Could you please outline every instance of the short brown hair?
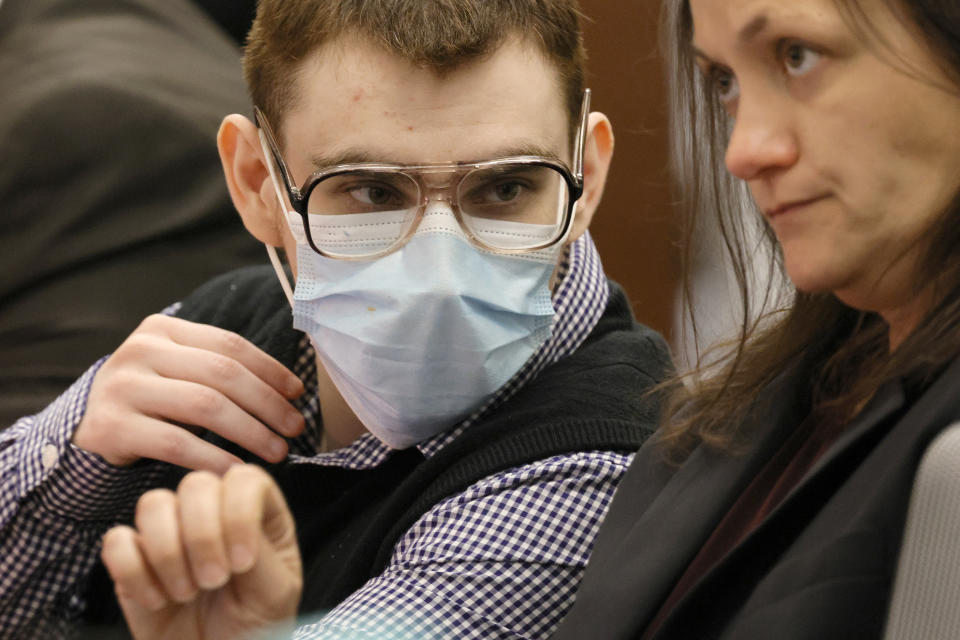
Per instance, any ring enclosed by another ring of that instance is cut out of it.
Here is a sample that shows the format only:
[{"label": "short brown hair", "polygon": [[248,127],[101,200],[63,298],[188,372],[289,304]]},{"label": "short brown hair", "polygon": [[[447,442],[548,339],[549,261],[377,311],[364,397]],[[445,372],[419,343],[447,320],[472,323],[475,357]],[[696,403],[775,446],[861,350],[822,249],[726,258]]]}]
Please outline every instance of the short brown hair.
[{"label": "short brown hair", "polygon": [[320,46],[348,34],[356,34],[417,65],[442,74],[495,51],[509,35],[518,35],[536,44],[558,71],[565,102],[572,122],[578,118],[583,89],[585,54],[580,30],[577,0],[260,0],[252,27],[248,35],[243,61],[245,76],[252,100],[277,128],[295,96],[293,79],[302,61]]}]

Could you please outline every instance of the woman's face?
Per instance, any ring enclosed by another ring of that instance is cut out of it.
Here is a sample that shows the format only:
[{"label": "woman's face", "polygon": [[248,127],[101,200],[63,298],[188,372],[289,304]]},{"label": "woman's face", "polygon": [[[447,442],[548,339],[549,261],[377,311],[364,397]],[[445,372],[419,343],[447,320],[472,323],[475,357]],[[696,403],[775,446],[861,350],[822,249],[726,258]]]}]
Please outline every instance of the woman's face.
[{"label": "woman's face", "polygon": [[940,69],[923,42],[892,17],[880,0],[864,0],[865,13],[875,19],[882,41],[872,43],[850,30],[831,0],[689,0],[694,24],[694,45],[699,65],[735,121],[725,162],[731,173],[746,181],[781,244],[788,274],[799,290],[833,292],[848,305],[893,316],[918,303],[911,276],[922,253],[917,240],[960,189],[960,90]]}]

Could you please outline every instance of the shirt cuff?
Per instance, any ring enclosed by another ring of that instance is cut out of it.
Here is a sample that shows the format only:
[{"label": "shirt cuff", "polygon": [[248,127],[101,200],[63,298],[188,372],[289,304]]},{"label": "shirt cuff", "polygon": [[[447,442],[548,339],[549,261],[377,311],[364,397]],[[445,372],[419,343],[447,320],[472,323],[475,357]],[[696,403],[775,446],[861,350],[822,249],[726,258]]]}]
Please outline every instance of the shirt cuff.
[{"label": "shirt cuff", "polygon": [[132,512],[137,499],[147,487],[156,483],[162,472],[162,463],[144,462],[128,467],[114,467],[98,456],[74,446],[71,439],[84,414],[93,378],[106,358],[102,358],[89,369],[61,396],[33,418],[18,446],[20,490],[21,500],[34,491],[43,509],[59,516],[80,521],[99,520],[116,522],[127,518]]}]

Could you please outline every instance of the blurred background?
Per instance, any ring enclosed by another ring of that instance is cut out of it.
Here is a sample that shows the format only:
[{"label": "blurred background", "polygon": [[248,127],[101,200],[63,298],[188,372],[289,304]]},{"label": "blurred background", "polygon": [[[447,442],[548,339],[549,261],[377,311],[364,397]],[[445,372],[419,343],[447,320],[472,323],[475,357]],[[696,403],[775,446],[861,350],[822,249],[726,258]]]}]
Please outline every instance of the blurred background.
[{"label": "blurred background", "polygon": [[612,122],[616,140],[615,154],[603,201],[591,227],[608,275],[626,288],[638,319],[660,331],[671,341],[674,337],[674,301],[680,270],[675,244],[677,236],[672,205],[667,153],[667,112],[662,65],[657,42],[659,2],[655,0],[580,0],[586,19],[583,25],[588,58],[588,84],[593,90],[593,109],[606,113]]}]

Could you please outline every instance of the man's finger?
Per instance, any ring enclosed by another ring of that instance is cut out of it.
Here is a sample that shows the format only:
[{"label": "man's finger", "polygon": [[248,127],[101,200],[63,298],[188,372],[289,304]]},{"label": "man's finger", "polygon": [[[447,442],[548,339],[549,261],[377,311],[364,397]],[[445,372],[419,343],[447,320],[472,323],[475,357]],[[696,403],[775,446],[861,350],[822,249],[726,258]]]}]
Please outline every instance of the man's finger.
[{"label": "man's finger", "polygon": [[140,536],[140,545],[152,570],[171,597],[178,602],[183,603],[191,601],[197,594],[198,588],[193,579],[185,557],[180,528],[179,511],[176,494],[168,490],[159,489],[146,492],[137,503],[135,522]]},{"label": "man's finger", "polygon": [[186,346],[213,351],[237,360],[255,375],[288,398],[298,397],[304,390],[300,379],[279,362],[236,333],[208,325],[190,322],[182,319],[155,315],[148,318],[142,326],[147,326],[153,331],[164,334],[177,343]]},{"label": "man's finger", "polygon": [[229,469],[223,477],[222,512],[228,556],[229,556],[233,573],[244,573],[252,568],[258,556],[262,513],[262,505],[260,500],[262,477],[244,465],[237,465]]},{"label": "man's finger", "polygon": [[169,601],[161,585],[148,566],[138,542],[137,534],[131,527],[119,526],[108,530],[103,539],[102,560],[115,584],[118,597],[122,600],[132,601],[149,611],[157,611],[168,605]]},{"label": "man's finger", "polygon": [[222,483],[219,477],[209,472],[194,472],[184,477],[177,490],[177,496],[179,503],[179,514],[183,543],[195,582],[203,589],[212,590],[222,586],[230,579],[231,567],[227,555],[223,524],[221,518],[221,493]]},{"label": "man's finger", "polygon": [[222,513],[228,548],[236,577],[237,591],[243,601],[256,604],[267,619],[280,619],[294,615],[302,584],[302,572],[294,522],[281,492],[272,478],[262,469],[253,464],[231,467],[223,479]]},{"label": "man's finger", "polygon": [[273,462],[283,461],[289,451],[286,441],[239,407],[230,399],[215,389],[191,382],[162,378],[157,378],[148,385],[132,390],[130,402],[147,414],[163,419],[204,428],[218,434],[266,460]]},{"label": "man's finger", "polygon": [[252,372],[240,361],[226,355],[207,350],[178,345],[175,350],[168,349],[154,356],[152,363],[155,372],[166,378],[191,382],[216,390],[248,414],[256,418],[275,432],[294,438],[302,432],[304,425],[303,415],[291,405],[287,397]]},{"label": "man's finger", "polygon": [[185,468],[197,470],[208,470],[218,474],[225,473],[229,467],[242,462],[239,458],[210,443],[203,440],[182,427],[160,420],[141,415],[126,415],[123,428],[112,430],[116,450],[129,451],[134,459],[144,457],[162,461]]}]

